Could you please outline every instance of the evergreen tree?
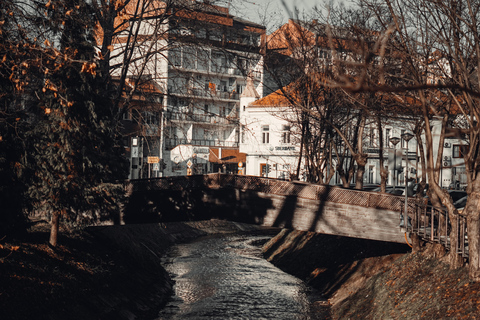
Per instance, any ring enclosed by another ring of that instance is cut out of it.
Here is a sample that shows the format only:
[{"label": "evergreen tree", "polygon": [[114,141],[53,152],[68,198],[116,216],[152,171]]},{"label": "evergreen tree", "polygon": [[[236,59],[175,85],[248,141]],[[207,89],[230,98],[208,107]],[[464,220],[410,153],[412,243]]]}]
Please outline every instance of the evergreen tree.
[{"label": "evergreen tree", "polygon": [[25,101],[26,94],[24,89],[26,73],[22,62],[29,58],[28,45],[17,27],[15,7],[11,1],[0,1],[0,126],[0,238],[7,234],[12,235],[25,230],[26,220],[24,212],[25,198],[25,182],[21,179],[25,176],[22,164],[22,157],[24,153],[24,133],[28,127],[27,118],[21,98]]},{"label": "evergreen tree", "polygon": [[34,128],[28,136],[34,150],[31,154],[35,175],[29,193],[36,205],[52,215],[52,227],[49,244],[56,246],[60,219],[78,224],[111,217],[111,214],[118,213],[124,186],[118,182],[126,178],[126,168],[125,161],[120,152],[119,139],[110,93],[110,82],[101,79],[110,79],[97,74],[97,64],[95,60],[92,13],[87,1],[68,0],[50,1],[47,5],[47,18],[53,39],[57,39],[58,44],[53,46],[54,40],[46,41],[48,55],[44,62],[45,77]]}]

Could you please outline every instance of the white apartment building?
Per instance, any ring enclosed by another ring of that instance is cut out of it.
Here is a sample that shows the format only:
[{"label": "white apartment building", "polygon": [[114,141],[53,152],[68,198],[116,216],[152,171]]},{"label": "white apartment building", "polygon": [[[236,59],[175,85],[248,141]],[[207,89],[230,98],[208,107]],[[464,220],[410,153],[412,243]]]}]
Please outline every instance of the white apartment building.
[{"label": "white apartment building", "polygon": [[[245,156],[239,153],[239,106],[240,96],[245,89],[247,74],[252,77],[257,91],[262,95],[263,71],[263,56],[265,52],[265,27],[230,15],[229,9],[204,2],[182,2],[183,7],[163,22],[163,35],[155,39],[155,43],[148,42],[142,43],[138,51],[140,55],[152,48],[163,48],[154,50],[147,62],[142,58],[131,69],[130,77],[135,78],[135,72],[145,66],[141,78],[158,85],[163,95],[163,108],[136,111],[140,116],[135,118],[132,111],[124,117],[125,121],[141,122],[142,126],[150,127],[146,135],[145,130],[129,133],[129,145],[132,168],[131,178],[140,178],[195,174],[202,174],[219,171],[236,173],[240,162],[245,161]],[[158,31],[148,19],[140,29],[146,36]],[[135,151],[132,141],[136,142],[140,151]],[[117,50],[121,50],[122,44],[117,44]]]}]

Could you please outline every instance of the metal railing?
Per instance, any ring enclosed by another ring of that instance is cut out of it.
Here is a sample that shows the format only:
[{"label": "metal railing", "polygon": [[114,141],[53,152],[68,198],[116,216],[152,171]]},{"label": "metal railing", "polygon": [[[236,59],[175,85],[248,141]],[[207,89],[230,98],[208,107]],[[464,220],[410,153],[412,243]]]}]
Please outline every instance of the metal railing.
[{"label": "metal railing", "polygon": [[183,113],[179,112],[173,112],[169,111],[165,113],[166,119],[173,121],[188,121],[198,123],[221,124],[234,124],[234,125],[238,123],[238,117],[229,115],[227,116],[208,114]]},{"label": "metal railing", "polygon": [[[437,243],[441,244],[448,250],[454,250],[463,257],[468,257],[468,242],[466,217],[459,214],[456,215],[454,221],[451,221],[446,208],[440,208],[425,204],[426,202],[410,199],[408,205],[408,221],[403,221],[406,232],[411,232],[417,235],[423,240],[432,243]],[[452,238],[454,235],[457,239],[457,244],[456,248],[451,248]],[[453,234],[452,223],[456,224],[458,235]],[[400,215],[400,222],[404,213],[404,207],[403,204]]]},{"label": "metal railing", "polygon": [[[339,203],[395,211],[399,213],[404,202],[402,197],[384,193],[372,192],[366,192],[358,190],[348,189],[327,185],[321,185],[295,181],[287,181],[254,176],[232,175],[213,173],[213,174],[190,176],[183,176],[160,178],[136,180],[129,181],[133,192],[138,189],[155,190],[185,188],[233,188],[246,191],[246,190],[284,196],[294,196],[300,198],[314,200],[329,201]],[[180,142],[180,140],[174,140]]]},{"label": "metal railing", "polygon": [[165,140],[165,144],[166,148],[171,149],[179,145],[192,145],[196,146],[215,147],[238,147],[239,144],[238,141],[211,140],[199,139],[184,139],[166,138]]},{"label": "metal railing", "polygon": [[169,86],[168,90],[170,94],[176,94],[180,95],[200,98],[217,99],[233,100],[237,101],[240,99],[240,95],[238,92],[225,90],[210,89],[190,88],[184,88]]}]

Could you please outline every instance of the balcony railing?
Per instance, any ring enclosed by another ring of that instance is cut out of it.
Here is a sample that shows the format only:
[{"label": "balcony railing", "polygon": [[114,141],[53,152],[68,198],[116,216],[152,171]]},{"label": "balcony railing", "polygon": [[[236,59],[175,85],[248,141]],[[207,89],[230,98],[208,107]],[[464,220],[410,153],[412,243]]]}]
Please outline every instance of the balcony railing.
[{"label": "balcony railing", "polygon": [[220,124],[237,124],[239,118],[235,116],[223,116],[207,114],[182,113],[178,112],[174,112],[168,111],[170,112],[166,112],[166,116],[167,120],[174,121],[196,122],[197,123]]},{"label": "balcony railing", "polygon": [[235,92],[231,92],[211,89],[207,90],[195,88],[179,88],[171,86],[168,89],[170,94],[176,94],[196,97],[216,99],[239,100],[239,94]]},{"label": "balcony railing", "polygon": [[165,144],[166,148],[171,149],[179,145],[192,145],[199,146],[220,147],[238,147],[239,144],[238,141],[227,141],[215,139],[216,140],[193,139],[184,139],[166,138],[165,140]]}]

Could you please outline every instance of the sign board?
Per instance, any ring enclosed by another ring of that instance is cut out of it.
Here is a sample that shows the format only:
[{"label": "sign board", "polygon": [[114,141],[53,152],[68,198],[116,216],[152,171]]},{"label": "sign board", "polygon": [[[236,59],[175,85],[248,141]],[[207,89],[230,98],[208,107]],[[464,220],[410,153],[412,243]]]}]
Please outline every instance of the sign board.
[{"label": "sign board", "polygon": [[156,163],[154,163],[153,166],[153,171],[160,171],[160,166],[158,162]]},{"label": "sign board", "polygon": [[192,168],[191,167],[193,164],[191,160],[188,160],[187,164],[188,168]]},{"label": "sign board", "polygon": [[155,156],[148,156],[147,159],[148,164],[154,164],[159,163],[159,157]]},{"label": "sign board", "polygon": [[139,150],[138,146],[134,146],[133,148],[132,146],[131,153],[131,157],[135,158],[138,157],[139,157]]},{"label": "sign board", "polygon": [[239,168],[243,167],[243,163],[241,162],[239,162],[238,165],[238,167],[241,167]]}]

